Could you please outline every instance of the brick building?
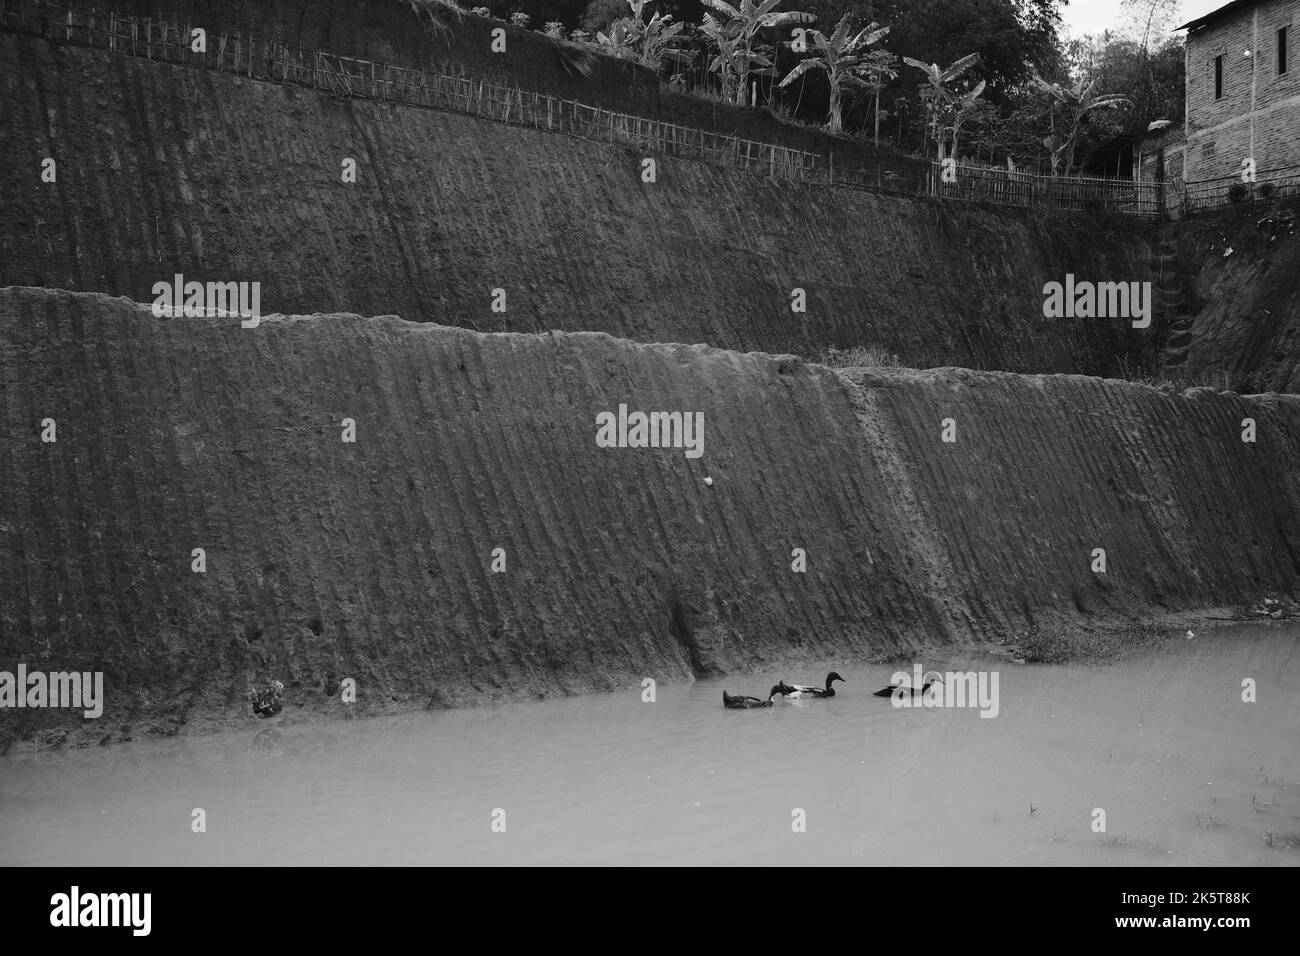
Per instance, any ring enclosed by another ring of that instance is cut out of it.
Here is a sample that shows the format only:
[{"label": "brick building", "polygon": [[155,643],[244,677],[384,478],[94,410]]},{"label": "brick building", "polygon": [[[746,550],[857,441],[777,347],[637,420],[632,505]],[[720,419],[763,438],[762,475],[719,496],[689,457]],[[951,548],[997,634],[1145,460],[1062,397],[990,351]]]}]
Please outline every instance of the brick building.
[{"label": "brick building", "polygon": [[[1252,156],[1260,173],[1300,165],[1300,42],[1295,33],[1300,26],[1300,0],[1234,0],[1178,28],[1187,30],[1186,55],[1185,149],[1181,158],[1182,175],[1189,183],[1240,174],[1245,159]],[[1168,157],[1172,143],[1162,142]]]},{"label": "brick building", "polygon": [[1183,121],[1162,129],[1151,131],[1140,137],[1134,149],[1133,164],[1134,179],[1139,181],[1182,180],[1184,176],[1185,131]]}]

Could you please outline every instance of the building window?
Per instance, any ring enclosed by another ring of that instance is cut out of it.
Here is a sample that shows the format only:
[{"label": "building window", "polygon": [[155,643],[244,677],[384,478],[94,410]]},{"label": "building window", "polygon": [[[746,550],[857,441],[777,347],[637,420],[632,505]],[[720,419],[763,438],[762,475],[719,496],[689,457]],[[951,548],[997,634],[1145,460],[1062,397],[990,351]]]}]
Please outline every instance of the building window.
[{"label": "building window", "polygon": [[1282,27],[1277,32],[1277,71],[1280,76],[1288,72],[1288,50],[1287,46],[1288,34],[1288,27]]},{"label": "building window", "polygon": [[1223,98],[1223,57],[1220,55],[1215,57],[1214,62],[1214,72],[1215,100]]}]

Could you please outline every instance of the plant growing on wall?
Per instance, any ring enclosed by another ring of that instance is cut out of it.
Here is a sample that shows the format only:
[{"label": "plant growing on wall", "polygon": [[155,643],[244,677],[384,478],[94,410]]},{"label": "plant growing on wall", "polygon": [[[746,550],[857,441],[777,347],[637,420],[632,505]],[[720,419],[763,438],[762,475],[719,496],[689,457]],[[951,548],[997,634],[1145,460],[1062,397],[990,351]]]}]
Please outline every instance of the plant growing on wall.
[{"label": "plant growing on wall", "polygon": [[451,30],[449,18],[453,18],[458,21],[463,18],[465,10],[453,0],[401,0],[415,16],[432,36],[450,41]]},{"label": "plant growing on wall", "polygon": [[619,19],[612,24],[608,33],[598,32],[597,41],[607,52],[619,57],[631,59],[657,70],[666,60],[677,63],[688,62],[694,56],[691,52],[674,48],[672,44],[686,24],[673,22],[671,15],[654,14],[649,20],[642,19],[649,0],[628,0],[632,16]]},{"label": "plant growing on wall", "polygon": [[955,141],[965,117],[981,103],[980,97],[986,85],[982,80],[973,91],[963,93],[952,90],[948,85],[968,70],[980,64],[979,53],[972,53],[960,58],[943,70],[936,64],[928,64],[904,55],[903,62],[925,73],[926,83],[922,89],[922,99],[927,105],[930,116],[929,127],[935,139],[937,158],[943,160],[945,133],[950,132],[954,140],[954,156],[956,151]]},{"label": "plant growing on wall", "polygon": [[[1035,73],[1031,78],[1035,87],[1048,98],[1051,117],[1051,132],[1042,142],[1050,153],[1053,175],[1069,175],[1074,168],[1076,152],[1088,125],[1091,112],[1098,109],[1116,109],[1133,104],[1124,94],[1098,94],[1094,92],[1098,82],[1097,78],[1089,82],[1081,80],[1070,86],[1047,82]],[[1061,129],[1057,127],[1058,112],[1062,117]]]},{"label": "plant growing on wall", "polygon": [[784,88],[811,70],[823,70],[827,75],[830,86],[828,129],[833,133],[842,130],[842,99],[852,89],[872,90],[872,85],[862,77],[882,72],[894,73],[882,60],[869,60],[864,48],[878,42],[890,30],[873,22],[854,35],[850,28],[851,14],[845,14],[829,38],[817,30],[809,30],[808,34],[817,49],[817,54],[800,62],[779,84]]},{"label": "plant growing on wall", "polygon": [[815,22],[815,15],[799,12],[778,12],[774,10],[782,0],[764,0],[760,3],[743,0],[738,8],[723,0],[701,0],[704,4],[720,14],[722,19],[707,12],[700,30],[719,51],[708,69],[719,74],[725,97],[742,106],[748,104],[750,75],[774,75],[770,48],[761,43],[760,30]]}]

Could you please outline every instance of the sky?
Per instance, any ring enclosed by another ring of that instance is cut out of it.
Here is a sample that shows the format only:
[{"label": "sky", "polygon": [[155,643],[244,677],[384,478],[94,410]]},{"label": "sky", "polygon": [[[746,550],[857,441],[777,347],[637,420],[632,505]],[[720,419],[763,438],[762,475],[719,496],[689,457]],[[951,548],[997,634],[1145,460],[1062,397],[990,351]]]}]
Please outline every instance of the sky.
[{"label": "sky", "polygon": [[[1107,29],[1121,30],[1129,24],[1128,11],[1122,8],[1121,0],[1071,0],[1068,6],[1063,8],[1063,20],[1070,33],[1076,37],[1086,34],[1099,33]],[[1229,0],[1181,0],[1181,16],[1176,25],[1185,23],[1225,4]]]}]

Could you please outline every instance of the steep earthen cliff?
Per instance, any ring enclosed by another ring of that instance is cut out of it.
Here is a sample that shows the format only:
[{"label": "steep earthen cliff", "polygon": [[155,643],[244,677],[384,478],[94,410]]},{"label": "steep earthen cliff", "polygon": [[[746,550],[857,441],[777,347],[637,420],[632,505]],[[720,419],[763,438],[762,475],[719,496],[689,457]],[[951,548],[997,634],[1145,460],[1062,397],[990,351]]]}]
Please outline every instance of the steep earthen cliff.
[{"label": "steep earthen cliff", "polygon": [[[598,333],[488,334],[379,316],[268,317],[251,330],[228,318],[154,318],[146,306],[104,296],[34,289],[0,290],[0,668],[104,670],[107,706],[98,722],[58,711],[6,711],[0,724],[5,744],[40,731],[81,741],[248,719],[248,684],[282,679],[290,712],[337,709],[340,679],[354,677],[366,708],[387,709],[618,687],[811,657],[869,657],[955,641],[1013,636],[1033,622],[1114,623],[1168,611],[1296,593],[1300,580],[1300,398],[1190,392],[1178,396],[1111,380],[964,371],[840,373],[787,356],[633,342]],[[619,408],[704,414],[703,455],[692,459],[680,448],[598,448],[596,417]],[[1242,419],[1256,419],[1258,441],[1242,442]],[[1095,548],[1106,549],[1107,573],[1091,571]],[[46,418],[55,421],[57,442],[42,442]],[[792,571],[795,548],[806,554],[807,572]],[[204,548],[205,572],[194,572],[194,548]],[[355,443],[343,442],[345,418],[355,422]],[[505,572],[492,572],[495,548],[503,549]]]},{"label": "steep earthen cliff", "polygon": [[[909,200],[835,187],[791,184],[686,160],[659,159],[657,182],[645,183],[640,152],[433,110],[368,101],[21,36],[0,35],[0,77],[7,106],[0,115],[0,182],[8,214],[0,236],[0,283],[55,287],[148,299],[153,284],[179,273],[202,280],[261,281],[264,308],[298,313],[352,310],[493,331],[597,330],[641,341],[677,341],[818,356],[829,347],[875,346],[909,364],[1108,374],[1143,368],[1155,359],[1155,336],[1123,319],[1043,319],[1043,285],[1071,274],[1097,282],[1148,279],[1148,243],[1136,226],[1104,226],[1082,217],[1048,224],[1020,212]],[[796,288],[807,294],[806,314],[791,310]],[[46,157],[57,161],[57,181],[41,178]],[[505,290],[505,313],[492,311],[493,289]],[[356,183],[342,181],[346,159],[356,161]]]}]

